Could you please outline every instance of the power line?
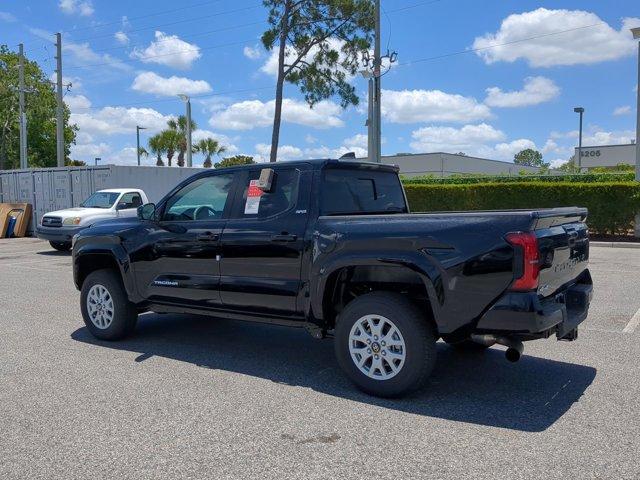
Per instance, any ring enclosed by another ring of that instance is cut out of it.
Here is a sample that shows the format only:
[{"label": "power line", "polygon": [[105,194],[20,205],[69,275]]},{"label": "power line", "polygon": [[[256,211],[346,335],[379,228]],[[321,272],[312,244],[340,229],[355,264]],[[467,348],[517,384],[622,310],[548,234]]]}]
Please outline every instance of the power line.
[{"label": "power line", "polygon": [[[74,113],[77,113],[77,111],[84,110],[88,111],[93,110],[97,110],[110,107],[114,108],[125,107],[131,107],[170,102],[174,103],[177,101],[173,98],[169,98],[165,99],[159,99],[146,101],[125,103],[121,104],[106,104],[88,107],[79,108],[75,109]],[[236,94],[260,91],[275,88],[275,84],[267,86],[242,89],[211,93],[207,94],[191,95],[190,98],[195,99]]]},{"label": "power line", "polygon": [[[189,40],[193,38],[204,36],[219,32],[242,28],[249,26],[252,26],[265,23],[262,21],[258,21],[218,29],[210,30],[193,34],[182,35],[178,38],[181,40]],[[147,45],[142,45],[133,45],[119,46],[102,49],[92,50],[96,53],[109,52],[107,51],[141,48],[145,48]],[[163,40],[155,40],[152,42],[156,45],[172,41],[175,39],[171,38],[168,38]]]},{"label": "power line", "polygon": [[134,63],[140,60],[144,61],[150,59],[171,56],[184,53],[189,53],[193,52],[196,53],[204,50],[208,50],[243,44],[252,41],[253,39],[239,41],[205,47],[201,47],[170,52],[162,54],[143,56],[138,56],[130,60],[118,60],[92,64],[73,65],[66,67],[67,70],[111,65],[116,64],[123,64]]},{"label": "power line", "polygon": [[[182,6],[178,8],[156,12],[149,14],[132,17],[127,17],[127,21],[132,21],[176,12],[220,2],[221,0],[211,0],[209,1],[190,5]],[[63,34],[68,33],[75,33],[75,32],[89,29],[93,29],[122,23],[122,19],[115,21],[107,22],[96,25],[92,25],[90,26],[77,28],[72,30],[62,31]]]},{"label": "power line", "polygon": [[410,5],[390,10],[389,10],[385,13],[394,13],[402,11],[404,11],[422,6],[429,5],[441,2],[444,0],[431,0],[429,1],[425,1]]},{"label": "power line", "polygon": [[[200,21],[204,19],[245,11],[257,8],[262,6],[262,4],[254,5],[253,6],[224,11],[202,16],[179,20],[163,24],[150,26],[129,30],[125,33],[133,33],[141,31],[158,29],[183,23],[186,23],[194,21]],[[97,35],[74,40],[74,42],[79,42],[101,38],[110,37],[117,32],[111,32],[109,33]]]}]

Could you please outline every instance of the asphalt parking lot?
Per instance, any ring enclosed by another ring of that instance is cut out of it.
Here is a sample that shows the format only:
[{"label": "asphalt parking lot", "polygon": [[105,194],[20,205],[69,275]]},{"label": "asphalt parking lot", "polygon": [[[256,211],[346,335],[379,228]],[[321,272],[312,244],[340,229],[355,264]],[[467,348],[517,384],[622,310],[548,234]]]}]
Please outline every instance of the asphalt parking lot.
[{"label": "asphalt parking lot", "polygon": [[591,268],[596,290],[590,314],[577,342],[541,341],[526,343],[524,358],[517,364],[507,363],[499,347],[481,354],[462,354],[440,343],[438,365],[426,389],[406,400],[379,400],[357,392],[342,375],[334,359],[331,341],[317,341],[301,330],[181,315],[142,315],[133,338],[119,343],[97,342],[84,328],[71,275],[70,255],[52,251],[47,243],[34,239],[0,240],[0,479],[103,478],[395,478],[587,478],[640,479],[640,249],[591,248]]}]

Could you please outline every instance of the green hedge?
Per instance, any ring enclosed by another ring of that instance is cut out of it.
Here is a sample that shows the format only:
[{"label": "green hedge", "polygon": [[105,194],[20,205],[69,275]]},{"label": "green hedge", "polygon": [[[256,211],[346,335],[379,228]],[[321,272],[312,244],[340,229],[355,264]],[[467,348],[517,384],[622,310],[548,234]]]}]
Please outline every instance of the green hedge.
[{"label": "green hedge", "polygon": [[412,212],[499,209],[540,208],[571,206],[587,207],[589,211],[588,224],[591,232],[601,234],[630,234],[636,212],[640,212],[640,182],[571,183],[567,182],[529,182],[525,183],[493,183],[458,185],[404,184]]},{"label": "green hedge", "polygon": [[603,173],[591,173],[560,175],[531,175],[531,174],[512,176],[501,175],[495,176],[465,175],[458,175],[442,178],[437,178],[432,176],[412,177],[403,177],[403,183],[408,184],[467,184],[490,183],[512,183],[549,182],[553,183],[564,182],[590,183],[597,182],[625,182],[634,181],[635,177],[635,172],[614,173],[607,172]]}]

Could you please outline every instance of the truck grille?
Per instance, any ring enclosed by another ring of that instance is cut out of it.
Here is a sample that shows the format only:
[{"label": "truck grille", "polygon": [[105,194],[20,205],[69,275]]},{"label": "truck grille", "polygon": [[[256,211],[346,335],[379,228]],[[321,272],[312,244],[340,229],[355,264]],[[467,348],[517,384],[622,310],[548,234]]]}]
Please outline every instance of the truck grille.
[{"label": "truck grille", "polygon": [[44,216],[42,220],[42,226],[49,227],[61,227],[62,223],[62,218],[60,217],[48,216]]}]

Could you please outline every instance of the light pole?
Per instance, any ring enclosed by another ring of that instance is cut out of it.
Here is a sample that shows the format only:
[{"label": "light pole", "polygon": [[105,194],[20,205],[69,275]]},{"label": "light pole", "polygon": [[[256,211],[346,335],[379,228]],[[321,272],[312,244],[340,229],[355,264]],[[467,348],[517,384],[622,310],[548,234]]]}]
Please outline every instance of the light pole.
[{"label": "light pole", "polygon": [[187,152],[186,150],[187,158],[187,167],[192,167],[192,149],[191,126],[191,108],[190,97],[185,94],[180,94],[178,95],[186,104],[186,134]]},{"label": "light pole", "polygon": [[578,167],[578,171],[581,172],[582,146],[583,119],[584,109],[583,107],[576,107],[573,111],[579,114],[579,136],[578,157],[578,161],[577,163]]},{"label": "light pole", "polygon": [[[637,96],[637,108],[636,115],[637,113],[636,126],[636,141],[635,139],[636,146],[635,169],[635,177],[636,181],[640,181],[640,41],[638,43],[638,73]],[[636,214],[635,219],[634,233],[636,237],[640,236],[640,214]],[[634,39],[640,40],[640,26],[631,30]]]},{"label": "light pole", "polygon": [[137,164],[139,167],[141,163],[140,160],[140,130],[143,130],[147,128],[145,127],[136,126],[137,147]]},{"label": "light pole", "polygon": [[101,161],[101,158],[100,157],[96,157],[94,160],[94,163],[97,167],[98,163],[99,162]]}]

